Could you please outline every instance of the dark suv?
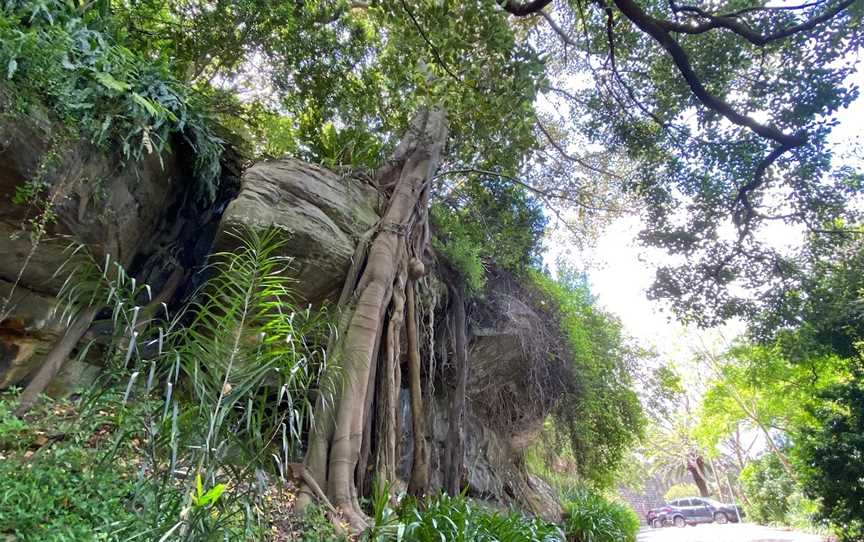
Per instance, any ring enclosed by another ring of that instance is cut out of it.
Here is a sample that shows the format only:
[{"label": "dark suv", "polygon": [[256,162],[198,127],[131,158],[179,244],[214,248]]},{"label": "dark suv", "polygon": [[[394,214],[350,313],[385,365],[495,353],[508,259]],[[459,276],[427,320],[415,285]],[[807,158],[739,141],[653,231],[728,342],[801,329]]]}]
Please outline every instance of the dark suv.
[{"label": "dark suv", "polygon": [[713,499],[700,497],[692,497],[669,501],[668,506],[672,510],[664,510],[663,515],[657,517],[665,524],[671,523],[681,528],[687,524],[694,525],[700,523],[716,522],[722,524],[730,522],[738,522],[744,515],[743,511],[736,505],[722,503]]}]

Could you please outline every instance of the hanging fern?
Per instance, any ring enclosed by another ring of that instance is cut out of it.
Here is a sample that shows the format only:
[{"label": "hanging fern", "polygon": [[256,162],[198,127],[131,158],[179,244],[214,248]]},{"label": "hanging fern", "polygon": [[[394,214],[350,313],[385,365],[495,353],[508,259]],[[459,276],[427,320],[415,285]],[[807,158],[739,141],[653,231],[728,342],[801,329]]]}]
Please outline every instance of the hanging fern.
[{"label": "hanging fern", "polygon": [[115,43],[107,23],[98,10],[78,8],[62,0],[40,0],[36,1],[6,1],[0,8],[0,77],[6,90],[3,94],[15,115],[31,115],[30,102],[38,102],[50,107],[68,129],[104,148],[118,148],[126,161],[135,162],[150,154],[164,155],[169,148],[172,136],[176,134],[184,138],[195,152],[195,175],[198,181],[199,197],[212,202],[218,187],[223,141],[215,135],[211,123],[194,103],[200,99],[185,85],[173,78],[165,62],[139,55]]}]

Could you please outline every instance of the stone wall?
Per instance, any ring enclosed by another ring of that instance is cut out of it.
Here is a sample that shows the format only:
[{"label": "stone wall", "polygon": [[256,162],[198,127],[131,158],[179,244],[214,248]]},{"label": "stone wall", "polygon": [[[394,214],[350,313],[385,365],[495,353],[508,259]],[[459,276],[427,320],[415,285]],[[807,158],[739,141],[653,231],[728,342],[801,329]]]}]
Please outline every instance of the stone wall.
[{"label": "stone wall", "polygon": [[655,476],[647,480],[641,490],[637,491],[624,487],[619,488],[619,494],[636,512],[639,517],[641,522],[646,523],[646,518],[648,510],[660,507],[665,504],[664,496],[670,485],[659,478]]}]

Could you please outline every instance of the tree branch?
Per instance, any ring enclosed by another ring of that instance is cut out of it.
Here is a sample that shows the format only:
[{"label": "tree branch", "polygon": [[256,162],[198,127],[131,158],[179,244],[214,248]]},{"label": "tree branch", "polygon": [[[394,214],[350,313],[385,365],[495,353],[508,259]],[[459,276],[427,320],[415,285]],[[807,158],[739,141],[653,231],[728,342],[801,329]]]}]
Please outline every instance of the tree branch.
[{"label": "tree branch", "polygon": [[521,17],[535,14],[543,10],[548,5],[552,3],[552,0],[532,0],[528,2],[522,3],[515,0],[507,0],[502,6],[507,12],[515,16]]},{"label": "tree branch", "polygon": [[436,45],[431,40],[404,0],[401,0],[402,7],[406,12],[421,36],[430,48],[437,63],[444,69],[447,74],[461,84],[468,86],[459,76],[454,73],[442,58]]},{"label": "tree branch", "polygon": [[569,36],[546,11],[540,11],[539,14],[544,18],[555,33],[559,35],[559,36],[565,44],[576,47],[578,44],[571,38]]},{"label": "tree branch", "polygon": [[[710,93],[706,88],[693,69],[686,52],[669,34],[669,30],[662,25],[669,22],[658,20],[650,16],[632,0],[612,0],[618,9],[641,30],[650,36],[667,51],[681,74],[694,94],[704,105],[728,119],[732,123],[749,129],[762,137],[775,141],[785,147],[796,147],[802,145],[807,141],[804,134],[787,134],[775,127],[759,123],[754,119],[735,110],[731,105]],[[845,0],[849,2],[855,0]]]},{"label": "tree branch", "polygon": [[562,157],[571,162],[575,163],[584,168],[599,174],[608,176],[615,179],[622,180],[621,176],[616,174],[592,165],[580,158],[569,154],[551,135],[542,123],[538,121],[536,124],[549,142]]},{"label": "tree branch", "polygon": [[755,31],[744,22],[739,19],[741,12],[725,15],[716,15],[708,12],[696,6],[677,6],[673,1],[672,6],[673,11],[696,14],[708,21],[695,25],[673,21],[654,19],[665,30],[678,33],[693,34],[700,34],[720,27],[731,31],[757,46],[763,46],[773,41],[785,38],[797,33],[809,30],[832,18],[855,2],[855,0],[843,0],[837,4],[819,15],[802,23],[768,34],[762,34]]}]

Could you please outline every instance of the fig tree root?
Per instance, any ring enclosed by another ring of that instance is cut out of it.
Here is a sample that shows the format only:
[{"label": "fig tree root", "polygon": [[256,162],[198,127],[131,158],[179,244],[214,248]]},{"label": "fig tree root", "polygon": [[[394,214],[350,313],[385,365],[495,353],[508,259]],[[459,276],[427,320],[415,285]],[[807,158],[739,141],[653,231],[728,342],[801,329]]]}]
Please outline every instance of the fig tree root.
[{"label": "fig tree root", "polygon": [[466,317],[465,312],[464,297],[460,288],[451,284],[455,281],[449,281],[450,301],[453,313],[452,338],[453,353],[455,358],[456,372],[456,388],[451,399],[449,418],[449,426],[445,449],[444,466],[444,489],[451,495],[458,495],[461,489],[462,471],[462,460],[464,453],[464,417],[468,368],[467,357]]}]

